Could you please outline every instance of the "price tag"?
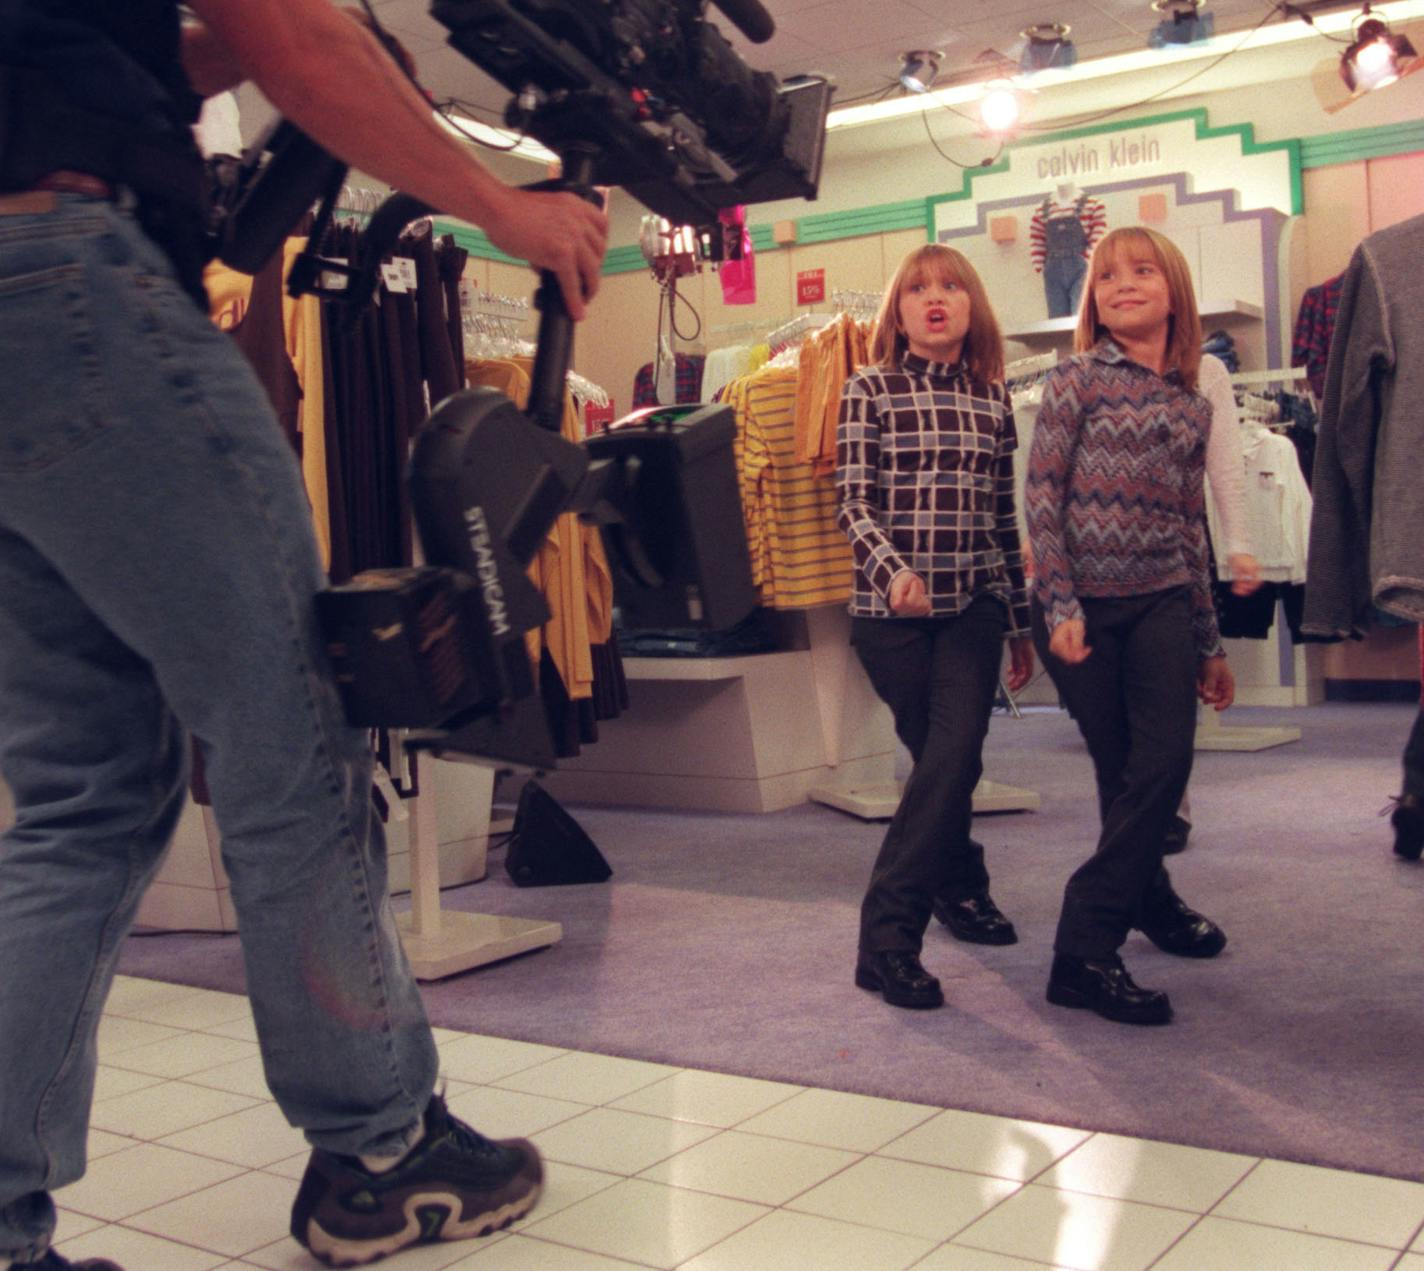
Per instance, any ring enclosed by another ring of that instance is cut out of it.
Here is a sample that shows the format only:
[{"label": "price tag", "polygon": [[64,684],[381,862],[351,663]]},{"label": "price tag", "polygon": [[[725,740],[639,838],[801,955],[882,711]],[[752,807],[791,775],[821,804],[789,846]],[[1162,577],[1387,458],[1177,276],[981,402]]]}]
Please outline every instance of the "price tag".
[{"label": "price tag", "polygon": [[407,257],[394,257],[393,264],[399,269],[404,282],[406,291],[415,291],[417,287],[417,271],[414,259]]},{"label": "price tag", "polygon": [[[320,286],[329,290],[343,290],[348,287],[349,279],[346,274],[333,271],[323,271],[320,276]],[[333,262],[344,265],[349,263],[347,258],[330,257]]]},{"label": "price tag", "polygon": [[408,291],[403,273],[394,262],[381,264],[381,273],[383,281],[388,290],[393,293],[404,293]]}]

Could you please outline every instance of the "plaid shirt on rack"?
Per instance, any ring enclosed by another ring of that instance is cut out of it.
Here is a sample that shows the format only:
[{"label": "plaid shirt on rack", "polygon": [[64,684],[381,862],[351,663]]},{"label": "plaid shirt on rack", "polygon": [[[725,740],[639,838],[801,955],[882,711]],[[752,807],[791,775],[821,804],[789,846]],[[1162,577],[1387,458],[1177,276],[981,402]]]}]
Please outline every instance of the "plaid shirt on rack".
[{"label": "plaid shirt on rack", "polygon": [[924,578],[933,616],[960,614],[978,595],[999,596],[1010,612],[1010,635],[1027,635],[1029,619],[1023,557],[1015,515],[1013,461],[1017,438],[1007,392],[1002,384],[975,383],[959,364],[934,363],[907,353],[899,369],[870,366],[848,378],[842,396],[837,441],[836,485],[840,501],[838,523],[850,540],[855,566],[850,612],[856,616],[892,617],[887,598],[893,577],[908,568]]},{"label": "plaid shirt on rack", "polygon": [[[675,402],[679,404],[697,403],[701,401],[701,387],[705,356],[677,353],[674,355],[675,365]],[[632,401],[632,409],[658,405],[654,378],[655,374],[655,363],[647,363],[636,372]]]},{"label": "plaid shirt on rack", "polygon": [[1325,283],[1307,288],[1303,295],[1293,333],[1291,366],[1305,368],[1312,389],[1318,399],[1323,398],[1325,374],[1333,332],[1339,308],[1344,275],[1338,275]]}]

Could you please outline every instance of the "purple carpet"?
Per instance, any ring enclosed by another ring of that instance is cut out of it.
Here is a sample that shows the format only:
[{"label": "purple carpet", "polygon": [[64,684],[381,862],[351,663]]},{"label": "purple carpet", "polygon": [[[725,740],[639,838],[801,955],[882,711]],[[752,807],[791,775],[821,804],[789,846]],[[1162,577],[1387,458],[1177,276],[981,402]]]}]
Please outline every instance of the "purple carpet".
[{"label": "purple carpet", "polygon": [[[1192,788],[1194,830],[1188,851],[1169,862],[1180,894],[1223,924],[1231,944],[1214,962],[1173,960],[1135,936],[1122,951],[1138,982],[1170,991],[1178,1018],[1168,1028],[1136,1029],[1047,1005],[1043,993],[1062,884],[1097,836],[1089,762],[1070,720],[1051,710],[993,719],[986,759],[987,776],[1038,790],[1041,811],[977,818],[999,902],[1020,929],[1019,945],[994,950],[958,944],[935,926],[926,938],[924,962],[945,984],[948,1008],[923,1014],[896,1010],[851,985],[859,897],[884,827],[813,805],[758,817],[588,808],[572,809],[616,871],[609,884],[520,890],[509,884],[496,851],[487,881],[444,893],[446,907],[561,921],[562,944],[426,987],[429,1014],[436,1025],[577,1049],[1424,1180],[1424,1125],[1419,1076],[1424,1060],[1424,869],[1393,858],[1388,822],[1374,815],[1400,784],[1398,758],[1415,711],[1411,705],[1334,704],[1293,711],[1230,711],[1226,724],[1292,723],[1304,729],[1303,741],[1260,753],[1199,753]],[[168,936],[130,939],[121,971],[234,992],[244,987],[236,937]]]}]

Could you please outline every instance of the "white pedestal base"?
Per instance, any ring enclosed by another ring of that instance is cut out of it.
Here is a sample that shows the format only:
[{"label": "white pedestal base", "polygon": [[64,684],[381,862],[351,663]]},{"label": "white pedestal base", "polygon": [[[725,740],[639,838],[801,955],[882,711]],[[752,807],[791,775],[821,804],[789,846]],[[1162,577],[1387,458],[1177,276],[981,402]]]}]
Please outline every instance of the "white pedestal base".
[{"label": "white pedestal base", "polygon": [[[867,820],[891,819],[897,809],[902,791],[901,783],[892,782],[844,790],[832,787],[818,787],[810,791],[810,799]],[[986,813],[1037,810],[1042,800],[1036,792],[985,779],[974,789],[973,812]]]},{"label": "white pedestal base", "polygon": [[397,914],[397,923],[407,957],[417,981],[432,981],[559,942],[562,936],[562,926],[554,921],[441,911],[435,930],[418,933],[414,930],[415,916],[413,912]]},{"label": "white pedestal base", "polygon": [[1194,748],[1203,751],[1227,751],[1254,752],[1301,740],[1302,730],[1294,726],[1224,726],[1217,711],[1207,707],[1199,712]]}]

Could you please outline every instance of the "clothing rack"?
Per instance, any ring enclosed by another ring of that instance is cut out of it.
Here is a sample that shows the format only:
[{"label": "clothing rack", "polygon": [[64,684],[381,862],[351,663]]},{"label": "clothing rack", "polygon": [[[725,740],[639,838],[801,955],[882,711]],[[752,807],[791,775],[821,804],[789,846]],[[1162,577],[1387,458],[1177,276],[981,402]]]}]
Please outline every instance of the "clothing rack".
[{"label": "clothing rack", "polygon": [[873,319],[878,312],[883,299],[884,293],[880,291],[867,291],[841,289],[832,291],[830,299],[838,312],[847,312],[858,318]]},{"label": "clothing rack", "polygon": [[800,314],[767,333],[766,340],[773,352],[786,348],[804,338],[807,334],[820,329],[829,324],[837,316],[833,313],[813,313]]},{"label": "clothing rack", "polygon": [[[533,314],[529,299],[485,291],[462,293],[462,326],[470,344],[467,355],[478,358],[506,358],[533,356],[534,346],[523,334],[524,325]],[[606,408],[611,398],[604,388],[571,369],[565,376],[571,394],[585,404]]]},{"label": "clothing rack", "polygon": [[1051,350],[1046,353],[1028,356],[1010,361],[1005,368],[1005,380],[1009,381],[1030,376],[1051,368],[1059,362],[1057,350]]},{"label": "clothing rack", "polygon": [[1269,384],[1275,384],[1284,386],[1304,382],[1308,379],[1307,371],[1302,366],[1272,370],[1237,372],[1231,373],[1229,377],[1230,383],[1235,387]]},{"label": "clothing rack", "polygon": [[344,213],[367,217],[371,216],[390,195],[391,191],[383,189],[343,184],[334,209],[335,213]]},{"label": "clothing rack", "polygon": [[709,328],[708,334],[718,336],[736,336],[758,334],[764,331],[765,327],[764,319],[760,321],[745,321],[734,323],[714,325]]}]

